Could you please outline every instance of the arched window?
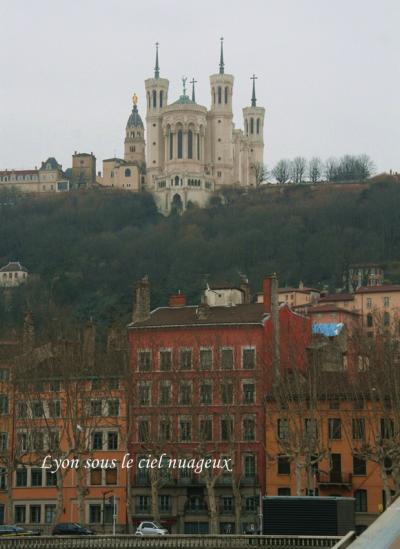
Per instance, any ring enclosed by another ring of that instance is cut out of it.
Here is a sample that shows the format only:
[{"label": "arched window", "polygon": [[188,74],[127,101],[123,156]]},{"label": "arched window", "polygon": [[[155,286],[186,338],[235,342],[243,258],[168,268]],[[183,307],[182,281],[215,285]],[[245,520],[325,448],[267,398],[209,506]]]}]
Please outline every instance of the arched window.
[{"label": "arched window", "polygon": [[148,105],[148,109],[152,108],[151,107],[150,92],[147,93]]},{"label": "arched window", "polygon": [[178,159],[182,159],[183,157],[183,134],[182,130],[178,130],[177,135],[177,157]]},{"label": "arched window", "polygon": [[163,106],[163,92],[162,89],[160,92],[159,105],[161,109]]},{"label": "arched window", "polygon": [[250,133],[253,134],[254,132],[254,120],[252,117],[250,120]]},{"label": "arched window", "polygon": [[247,136],[248,134],[248,121],[246,118],[245,123],[245,132]]},{"label": "arched window", "polygon": [[179,186],[179,176],[175,176],[175,186]]},{"label": "arched window", "polygon": [[171,161],[173,158],[173,134],[171,131],[169,134],[169,157]]},{"label": "arched window", "polygon": [[131,171],[128,167],[126,170],[125,168],[125,177],[130,177],[131,175]]},{"label": "arched window", "polygon": [[384,312],[383,317],[383,325],[387,327],[388,326],[390,325],[390,316],[389,312]]},{"label": "arched window", "polygon": [[257,118],[256,125],[256,131],[258,135],[260,132],[260,120],[261,119]]},{"label": "arched window", "polygon": [[212,88],[213,104],[215,104],[215,98],[216,100],[215,92],[215,88]]},{"label": "arched window", "polygon": [[372,327],[373,325],[373,318],[372,314],[368,314],[367,317],[367,327]]},{"label": "arched window", "polygon": [[191,159],[193,158],[193,134],[192,130],[189,130],[188,133],[188,158]]},{"label": "arched window", "polygon": [[228,102],[228,88],[226,85],[224,92],[224,99],[226,105]]},{"label": "arched window", "polygon": [[153,90],[152,94],[153,98],[153,108],[156,108],[156,103],[157,97],[156,90]]},{"label": "arched window", "polygon": [[200,160],[200,134],[196,134],[197,144],[197,160]]},{"label": "arched window", "polygon": [[222,89],[219,85],[218,90],[218,103],[221,104],[222,100]]}]

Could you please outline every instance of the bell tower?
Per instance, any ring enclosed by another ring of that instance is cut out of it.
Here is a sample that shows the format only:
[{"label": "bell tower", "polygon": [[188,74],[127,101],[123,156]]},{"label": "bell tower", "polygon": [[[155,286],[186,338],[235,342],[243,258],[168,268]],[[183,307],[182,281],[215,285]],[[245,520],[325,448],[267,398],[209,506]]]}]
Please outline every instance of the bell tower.
[{"label": "bell tower", "polygon": [[221,38],[219,72],[210,76],[211,98],[211,108],[208,117],[208,121],[209,141],[211,144],[209,152],[211,169],[217,186],[225,184],[231,184],[233,176],[233,116],[232,103],[234,76],[225,73],[223,38]]},{"label": "bell tower", "polygon": [[255,83],[257,78],[254,74],[251,78],[253,82],[252,89],[251,106],[243,108],[244,128],[244,132],[248,142],[249,168],[249,172],[248,181],[250,185],[257,185],[258,183],[257,179],[260,175],[260,171],[263,166],[264,148],[264,141],[263,137],[264,131],[265,108],[257,106]]},{"label": "bell tower", "polygon": [[138,98],[135,93],[132,98],[133,107],[132,112],[128,119],[124,144],[124,159],[128,162],[136,162],[140,165],[145,164],[145,150],[144,127],[143,123],[137,108]]},{"label": "bell tower", "polygon": [[168,97],[169,81],[160,77],[160,73],[158,49],[159,45],[157,41],[156,46],[156,58],[153,78],[146,79],[145,83],[147,106],[146,118],[147,134],[147,149],[146,153],[147,163],[147,182],[150,189],[154,188],[154,178],[162,173],[165,162],[164,153],[165,149],[164,144],[164,139],[162,127],[162,113],[168,102]]}]

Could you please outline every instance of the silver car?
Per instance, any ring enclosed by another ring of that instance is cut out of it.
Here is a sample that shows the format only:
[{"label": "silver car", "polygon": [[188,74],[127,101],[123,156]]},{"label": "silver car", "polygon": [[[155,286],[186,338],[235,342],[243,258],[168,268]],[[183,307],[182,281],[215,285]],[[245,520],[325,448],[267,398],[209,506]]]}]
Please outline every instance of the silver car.
[{"label": "silver car", "polygon": [[168,534],[168,530],[163,527],[157,522],[142,521],[138,526],[136,531],[136,535],[141,536],[160,536]]}]

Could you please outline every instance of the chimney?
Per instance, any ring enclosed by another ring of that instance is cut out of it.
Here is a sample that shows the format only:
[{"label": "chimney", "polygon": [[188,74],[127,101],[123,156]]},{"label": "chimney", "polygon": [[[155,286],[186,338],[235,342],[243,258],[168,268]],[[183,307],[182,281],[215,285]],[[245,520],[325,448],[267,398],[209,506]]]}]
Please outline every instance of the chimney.
[{"label": "chimney", "polygon": [[186,306],[186,298],[185,294],[184,294],[179,291],[178,294],[171,295],[169,299],[169,307],[182,307]]},{"label": "chimney", "polygon": [[244,304],[248,304],[251,302],[251,298],[250,287],[248,279],[245,275],[241,275],[240,289],[242,290],[243,294],[243,302]]},{"label": "chimney", "polygon": [[275,273],[268,277],[264,278],[263,283],[263,300],[264,298],[263,309],[265,313],[270,313],[272,324],[272,361],[274,377],[274,381],[275,383],[279,382],[280,376],[280,356],[279,315],[278,286],[278,281]]},{"label": "chimney", "polygon": [[149,279],[146,274],[136,285],[135,292],[135,298],[132,317],[132,322],[141,322],[147,320],[150,316],[150,284]]}]

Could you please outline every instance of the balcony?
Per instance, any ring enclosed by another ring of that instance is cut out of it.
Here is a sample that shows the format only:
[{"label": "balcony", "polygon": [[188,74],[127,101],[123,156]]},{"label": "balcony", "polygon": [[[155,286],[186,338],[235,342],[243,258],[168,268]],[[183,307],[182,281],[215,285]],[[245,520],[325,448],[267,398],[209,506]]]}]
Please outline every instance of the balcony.
[{"label": "balcony", "polygon": [[204,501],[197,501],[195,502],[190,500],[185,502],[184,509],[185,513],[189,514],[207,514],[208,510],[207,503]]},{"label": "balcony", "polygon": [[328,472],[318,471],[316,477],[317,475],[317,481],[320,486],[340,486],[348,488],[351,488],[352,484],[352,473],[344,473],[340,471],[332,471]]}]

